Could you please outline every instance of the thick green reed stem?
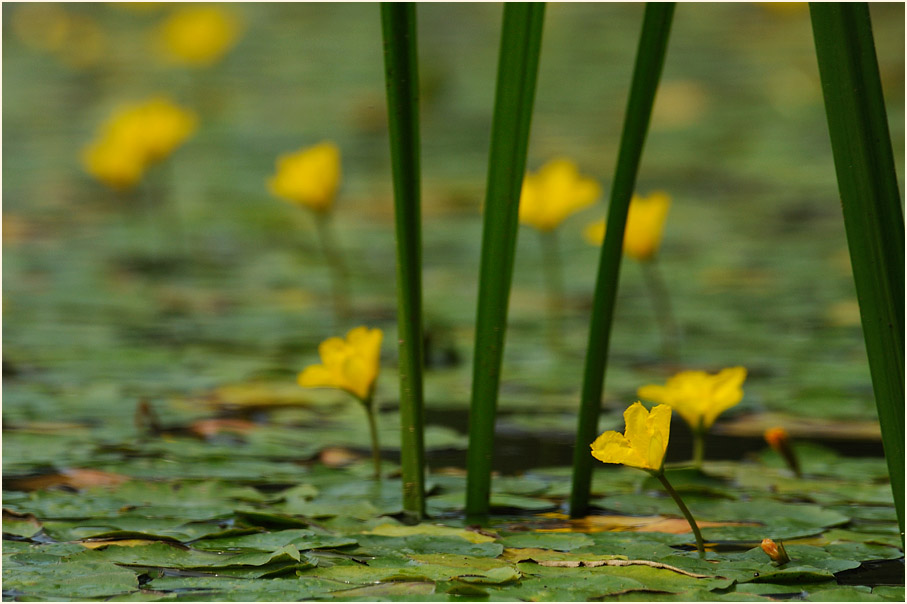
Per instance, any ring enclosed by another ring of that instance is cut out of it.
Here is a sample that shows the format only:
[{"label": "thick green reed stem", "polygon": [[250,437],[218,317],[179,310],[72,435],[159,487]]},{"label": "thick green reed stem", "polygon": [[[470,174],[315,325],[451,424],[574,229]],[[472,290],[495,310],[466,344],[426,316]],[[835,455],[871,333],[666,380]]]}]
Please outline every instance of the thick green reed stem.
[{"label": "thick green reed stem", "polygon": [[541,3],[512,2],[504,5],[502,30],[485,204],[475,344],[473,385],[469,421],[469,444],[467,458],[466,514],[468,518],[480,521],[488,515],[489,507],[495,416],[517,234],[519,201],[526,160],[529,133],[536,83],[545,5]]},{"label": "thick green reed stem", "polygon": [[404,512],[414,520],[420,520],[425,514],[424,478],[425,474],[424,450],[423,353],[420,216],[420,155],[418,82],[415,5],[411,3],[381,3],[391,158],[395,197],[395,211],[397,254],[397,284],[401,431],[401,466]]},{"label": "thick green reed stem", "polygon": [[810,11],[836,171],[867,353],[902,541],[904,537],[905,443],[904,407],[904,223],[868,7],[867,3],[810,3]]},{"label": "thick green reed stem", "polygon": [[571,517],[585,516],[588,506],[593,464],[588,445],[596,438],[614,308],[618,283],[624,231],[630,202],[635,186],[638,169],[664,61],[675,3],[648,3],[646,6],[611,193],[605,238],[602,246],[594,298],[574,454],[572,490],[570,504]]}]

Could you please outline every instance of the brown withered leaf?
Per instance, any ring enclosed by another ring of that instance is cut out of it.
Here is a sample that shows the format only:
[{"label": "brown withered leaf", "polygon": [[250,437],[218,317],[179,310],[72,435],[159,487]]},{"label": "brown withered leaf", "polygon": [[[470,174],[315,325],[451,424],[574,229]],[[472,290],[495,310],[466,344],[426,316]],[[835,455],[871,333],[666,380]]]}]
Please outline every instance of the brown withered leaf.
[{"label": "brown withered leaf", "polygon": [[322,450],[319,454],[319,461],[324,465],[328,467],[334,468],[346,466],[360,459],[362,457],[349,449],[338,447],[329,447]]},{"label": "brown withered leaf", "polygon": [[82,468],[64,470],[59,473],[24,477],[10,480],[10,486],[16,490],[31,491],[59,486],[64,486],[76,489],[82,489],[92,487],[114,487],[131,479],[127,476],[103,471]]},{"label": "brown withered leaf", "polygon": [[223,433],[245,434],[255,429],[257,425],[253,422],[241,419],[221,418],[212,418],[194,421],[189,427],[189,431],[194,434],[203,438],[210,438],[218,434]]},{"label": "brown withered leaf", "polygon": [[[690,532],[690,525],[685,519],[662,516],[593,515],[577,519],[570,519],[567,515],[559,513],[548,513],[541,516],[563,520],[562,524],[549,528],[538,529],[539,532],[551,532],[558,533],[581,532],[588,533],[612,531],[641,532],[657,532],[673,534],[682,534]],[[755,523],[698,521],[700,528],[707,527],[734,526],[759,526]]]}]

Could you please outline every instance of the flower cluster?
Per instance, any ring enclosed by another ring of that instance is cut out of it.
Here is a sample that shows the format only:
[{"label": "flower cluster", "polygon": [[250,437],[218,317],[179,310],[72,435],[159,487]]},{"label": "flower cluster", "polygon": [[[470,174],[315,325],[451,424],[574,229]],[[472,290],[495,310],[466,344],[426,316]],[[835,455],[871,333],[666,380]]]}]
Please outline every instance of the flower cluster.
[{"label": "flower cluster", "polygon": [[104,124],[95,140],[83,149],[82,158],[86,171],[103,183],[115,189],[122,190],[129,189],[138,183],[150,165],[165,158],[183,143],[195,131],[197,119],[194,113],[185,109],[162,97],[155,97],[145,102],[124,107],[119,110]]}]

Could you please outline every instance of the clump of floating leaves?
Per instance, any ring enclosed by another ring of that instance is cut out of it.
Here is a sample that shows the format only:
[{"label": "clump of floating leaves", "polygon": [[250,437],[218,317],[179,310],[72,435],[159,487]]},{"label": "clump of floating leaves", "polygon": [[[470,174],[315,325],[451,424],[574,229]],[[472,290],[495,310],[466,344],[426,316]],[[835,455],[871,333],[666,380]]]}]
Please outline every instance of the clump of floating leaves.
[{"label": "clump of floating leaves", "polygon": [[369,424],[375,477],[380,479],[381,471],[380,449],[373,403],[375,386],[380,367],[380,351],[383,333],[379,328],[370,329],[364,326],[359,326],[349,331],[344,339],[337,337],[328,338],[319,345],[319,353],[322,363],[305,368],[298,376],[299,385],[305,387],[326,387],[344,390],[356,398],[364,406]]},{"label": "clump of floating leaves", "polygon": [[117,190],[126,190],[134,187],[151,165],[164,159],[179,147],[196,129],[197,119],[194,113],[176,104],[166,97],[155,97],[147,101],[121,107],[103,124],[94,140],[83,149],[82,156],[83,165],[87,172],[106,185]]},{"label": "clump of floating leaves", "polygon": [[704,439],[707,432],[721,413],[739,403],[743,396],[742,385],[747,375],[746,368],[738,366],[724,369],[714,375],[701,371],[683,371],[668,379],[665,385],[650,384],[640,387],[637,393],[641,398],[667,405],[677,411],[690,427],[693,433],[693,463],[696,468],[701,467],[704,457]]},{"label": "clump of floating leaves", "polygon": [[702,535],[694,518],[678,494],[670,484],[664,474],[664,459],[669,440],[671,413],[671,408],[666,405],[657,405],[650,412],[639,402],[635,402],[624,412],[625,432],[607,431],[603,433],[590,445],[592,456],[605,463],[620,464],[644,470],[660,481],[665,489],[674,500],[689,523],[694,535],[700,556],[704,556],[704,547]]}]

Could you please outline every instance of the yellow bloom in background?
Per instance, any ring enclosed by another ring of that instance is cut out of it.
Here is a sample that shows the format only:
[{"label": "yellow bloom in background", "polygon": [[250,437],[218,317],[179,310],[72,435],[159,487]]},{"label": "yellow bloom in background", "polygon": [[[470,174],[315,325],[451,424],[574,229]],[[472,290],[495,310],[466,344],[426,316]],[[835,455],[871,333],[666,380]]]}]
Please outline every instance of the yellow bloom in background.
[{"label": "yellow bloom in background", "polygon": [[601,194],[601,187],[595,180],[580,175],[578,167],[568,159],[558,158],[550,161],[541,167],[536,174],[528,173],[523,182],[519,208],[519,221],[542,231],[551,231],[570,215],[594,203]]},{"label": "yellow bloom in background", "polygon": [[380,366],[380,350],[383,334],[380,329],[370,329],[362,325],[349,331],[344,339],[337,337],[330,338],[321,343],[318,350],[323,364],[309,366],[298,375],[298,385],[305,387],[331,387],[345,390],[367,405],[369,405]]},{"label": "yellow bloom in background", "polygon": [[240,33],[240,22],[234,15],[220,6],[211,4],[200,6],[187,6],[176,9],[161,25],[157,31],[158,41],[169,58],[175,62],[196,66],[207,66],[216,62],[235,45]]},{"label": "yellow bloom in background", "polygon": [[277,160],[276,173],[268,181],[269,190],[276,196],[307,207],[317,212],[327,212],[331,209],[339,187],[341,175],[341,162],[339,149],[335,144],[326,141],[290,154],[281,155]]},{"label": "yellow bloom in background", "polygon": [[102,139],[89,144],[83,151],[82,156],[83,165],[87,172],[104,184],[116,190],[124,190],[132,188],[142,179],[146,166],[145,157],[135,148],[121,143],[112,139]]},{"label": "yellow bloom in background", "polygon": [[605,463],[621,464],[655,472],[661,471],[669,439],[671,412],[671,408],[665,405],[658,405],[650,412],[639,402],[635,402],[624,412],[625,426],[625,434],[614,431],[603,432],[591,445],[592,456]]},{"label": "yellow bloom in background", "polygon": [[145,171],[152,163],[162,160],[182,144],[195,131],[197,119],[195,114],[162,97],[155,97],[143,103],[126,106],[117,111],[102,127],[97,138],[83,150],[82,159],[85,170],[102,182],[115,189],[127,189],[138,183]]},{"label": "yellow bloom in background", "polygon": [[707,430],[721,413],[740,402],[743,396],[742,386],[747,374],[745,367],[725,368],[715,375],[711,375],[703,371],[685,371],[677,374],[669,379],[664,386],[658,385],[647,385],[639,388],[637,394],[642,398],[667,405],[676,410],[691,427],[695,431]]},{"label": "yellow bloom in background", "polygon": [[[652,259],[659,249],[663,235],[667,214],[670,207],[671,199],[667,193],[660,191],[656,191],[645,197],[634,194],[629,207],[623,242],[623,253],[628,256],[640,261],[647,261]],[[605,221],[601,220],[586,227],[584,235],[588,242],[594,245],[602,245],[605,233]]]}]

